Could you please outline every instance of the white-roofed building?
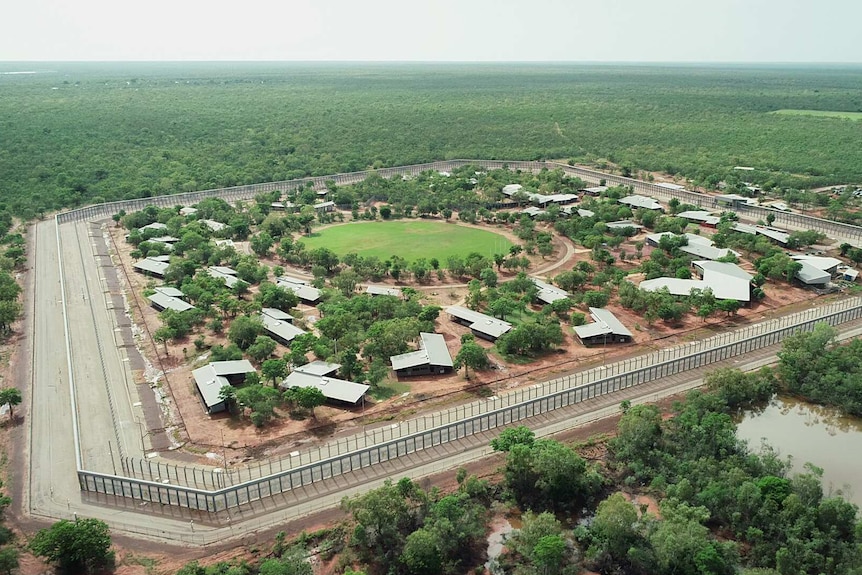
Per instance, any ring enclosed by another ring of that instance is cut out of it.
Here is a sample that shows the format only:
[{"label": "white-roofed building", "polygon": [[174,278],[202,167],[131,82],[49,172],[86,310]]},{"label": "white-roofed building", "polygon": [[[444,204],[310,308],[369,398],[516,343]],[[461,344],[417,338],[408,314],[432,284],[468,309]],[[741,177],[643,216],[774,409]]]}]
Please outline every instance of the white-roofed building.
[{"label": "white-roofed building", "polygon": [[179,210],[179,214],[182,216],[187,216],[194,215],[198,212],[197,208],[185,206],[187,207],[183,207]]},{"label": "white-roofed building", "polygon": [[688,296],[693,289],[702,290],[711,289],[716,299],[728,300],[732,299],[747,304],[751,299],[751,284],[752,276],[735,264],[703,260],[691,263],[702,279],[683,279],[666,277],[644,280],[638,286],[647,291],[657,291],[666,288],[670,294],[678,296]]},{"label": "white-roofed building", "polygon": [[[195,309],[195,306],[190,304],[176,296],[168,295],[158,288],[153,293],[147,296],[148,299],[152,307],[158,311],[163,311],[168,309],[179,312]],[[179,295],[183,295],[181,291]]]},{"label": "white-roofed building", "polygon": [[[260,317],[262,323],[267,334],[280,344],[287,346],[295,338],[306,333],[305,331],[295,326],[289,321],[285,319],[276,319],[277,314],[270,314],[263,310]],[[272,310],[278,312],[281,310]]]},{"label": "white-roofed building", "polygon": [[568,293],[560,288],[535,278],[530,278],[537,287],[538,289],[537,298],[545,304],[550,304],[556,301],[570,297]]},{"label": "white-roofed building", "polygon": [[631,228],[637,230],[643,229],[643,226],[629,220],[619,220],[621,221],[606,222],[607,229],[615,230]]},{"label": "white-roofed building", "polygon": [[802,267],[794,274],[794,277],[804,284],[814,286],[824,286],[829,284],[832,276],[829,272],[822,270],[808,262],[803,260],[799,262]]},{"label": "white-roofed building", "polygon": [[308,284],[306,281],[284,276],[277,279],[277,285],[293,292],[304,303],[308,305],[314,305],[319,302],[321,295],[321,291]]},{"label": "white-roofed building", "polygon": [[353,405],[359,402],[370,387],[364,384],[360,384],[339,379],[331,376],[340,368],[340,364],[317,361],[294,368],[293,372],[285,378],[279,386],[282,389],[289,389],[293,387],[317,387],[329,401]]},{"label": "white-roofed building", "polygon": [[237,360],[235,361],[214,362],[192,371],[193,377],[199,394],[205,407],[207,413],[215,413],[225,411],[226,407],[224,401],[219,397],[221,389],[226,386],[237,385],[243,382],[248,374],[256,372],[248,360]]},{"label": "white-roofed building", "polygon": [[575,333],[584,345],[590,345],[612,343],[628,343],[633,341],[633,335],[616,317],[612,312],[603,308],[596,308],[590,307],[589,309],[593,322],[579,326],[574,327]]},{"label": "white-roofed building", "polygon": [[590,187],[584,188],[580,190],[587,195],[594,196],[598,196],[608,190],[608,186],[594,186]]},{"label": "white-roofed building", "polygon": [[236,276],[236,271],[230,268],[222,266],[210,266],[207,270],[207,272],[211,277],[224,280],[225,284],[228,288],[232,288],[240,280]]},{"label": "white-roofed building", "polygon": [[366,293],[373,296],[379,296],[381,295],[399,297],[400,299],[403,295],[401,288],[396,288],[385,286],[381,286],[369,285],[366,289]]},{"label": "white-roofed building", "polygon": [[790,257],[797,261],[806,263],[818,269],[829,273],[829,274],[834,276],[838,271],[839,266],[843,264],[841,260],[831,257],[800,255],[794,255]]},{"label": "white-roofed building", "polygon": [[660,203],[654,199],[649,197],[638,195],[630,195],[618,200],[619,203],[629,206],[634,209],[644,209],[658,211],[664,210],[663,209]]},{"label": "white-roofed building", "polygon": [[684,211],[677,214],[676,216],[690,221],[697,222],[704,226],[714,228],[720,221],[720,216],[719,216],[707,211],[701,211],[691,210],[689,211]]},{"label": "white-roofed building", "polygon": [[224,230],[228,226],[225,224],[214,220],[204,219],[202,220],[198,220],[212,232],[218,232]]},{"label": "white-roofed building", "polygon": [[461,306],[451,306],[446,308],[446,312],[458,323],[469,327],[476,336],[490,341],[494,341],[502,335],[512,329],[512,324],[487,315]]},{"label": "white-roofed building", "polygon": [[148,224],[139,228],[139,232],[152,231],[162,231],[167,230],[167,225],[163,223],[157,222],[152,223]]},{"label": "white-roofed building", "polygon": [[132,267],[140,273],[156,277],[163,278],[166,271],[169,265],[168,262],[159,260],[154,258],[148,257],[135,262]]},{"label": "white-roofed building", "polygon": [[439,334],[425,333],[420,333],[421,345],[419,350],[390,357],[392,367],[398,377],[407,376],[450,373],[453,369],[453,361],[443,336]]}]

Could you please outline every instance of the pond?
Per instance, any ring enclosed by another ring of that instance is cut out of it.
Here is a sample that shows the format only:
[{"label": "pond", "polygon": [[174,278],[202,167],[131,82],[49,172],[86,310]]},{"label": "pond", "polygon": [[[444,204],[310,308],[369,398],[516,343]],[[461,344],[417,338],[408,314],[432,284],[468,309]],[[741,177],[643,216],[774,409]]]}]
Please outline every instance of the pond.
[{"label": "pond", "polygon": [[862,459],[857,455],[862,449],[862,420],[842,415],[838,410],[815,405],[787,397],[777,397],[763,410],[746,412],[737,428],[737,437],[748,441],[750,447],[756,451],[763,439],[783,457],[791,456],[793,472],[805,472],[804,463],[809,462],[824,470],[822,481],[825,494],[843,494],[844,498],[862,508]]}]

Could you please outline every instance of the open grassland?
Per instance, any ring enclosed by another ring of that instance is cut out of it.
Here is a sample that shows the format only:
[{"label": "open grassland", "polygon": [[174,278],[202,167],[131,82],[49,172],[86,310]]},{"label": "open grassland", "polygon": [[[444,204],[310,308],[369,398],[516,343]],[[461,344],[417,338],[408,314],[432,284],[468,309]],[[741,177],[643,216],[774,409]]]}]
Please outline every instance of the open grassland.
[{"label": "open grassland", "polygon": [[817,110],[795,109],[782,109],[772,112],[780,115],[799,116],[810,116],[830,118],[847,119],[857,121],[862,119],[862,112],[851,112],[837,111]]},{"label": "open grassland", "polygon": [[[0,134],[0,202],[17,214],[32,215],[44,210],[114,200],[453,158],[518,159],[559,158],[602,166],[605,161],[632,168],[678,173],[699,181],[725,179],[738,164],[758,168],[750,177],[761,184],[772,182],[783,186],[822,185],[862,180],[862,158],[858,123],[824,122],[822,118],[765,113],[782,109],[862,110],[862,67],[765,67],[500,64],[96,63],[38,64],[41,74],[0,76]],[[0,72],[34,68],[35,64],[0,63]]]},{"label": "open grassland", "polygon": [[440,222],[399,221],[389,222],[359,223],[333,226],[302,239],[307,249],[328,248],[340,256],[353,253],[366,257],[375,256],[385,260],[396,254],[409,262],[422,258],[436,258],[443,266],[449,256],[465,256],[472,252],[476,252],[487,257],[495,253],[508,253],[511,242],[502,236],[488,231]]}]

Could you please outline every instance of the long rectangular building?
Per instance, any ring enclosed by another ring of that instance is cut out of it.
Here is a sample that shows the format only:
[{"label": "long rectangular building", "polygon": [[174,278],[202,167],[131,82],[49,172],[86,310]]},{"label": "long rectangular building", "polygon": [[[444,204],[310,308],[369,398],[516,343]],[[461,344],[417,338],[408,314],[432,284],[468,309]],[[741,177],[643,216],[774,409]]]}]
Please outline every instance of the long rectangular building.
[{"label": "long rectangular building", "polygon": [[450,306],[446,310],[449,315],[458,323],[469,327],[476,336],[490,341],[494,341],[498,338],[512,329],[512,324],[487,315],[461,306]]},{"label": "long rectangular building", "polygon": [[407,376],[450,373],[453,369],[453,361],[443,336],[439,334],[425,333],[420,333],[421,343],[421,348],[416,351],[390,357],[392,367],[398,377]]},{"label": "long rectangular building", "polygon": [[633,339],[633,335],[616,317],[612,312],[603,308],[596,308],[590,307],[589,309],[593,322],[579,326],[574,327],[575,333],[584,345],[590,345],[612,343],[630,343]]}]

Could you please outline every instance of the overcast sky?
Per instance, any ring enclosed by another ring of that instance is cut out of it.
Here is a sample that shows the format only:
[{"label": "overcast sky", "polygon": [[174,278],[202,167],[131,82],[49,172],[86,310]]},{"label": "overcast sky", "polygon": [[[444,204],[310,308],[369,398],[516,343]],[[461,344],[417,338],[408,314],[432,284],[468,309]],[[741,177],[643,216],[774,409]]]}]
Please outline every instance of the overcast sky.
[{"label": "overcast sky", "polygon": [[753,62],[862,62],[862,43],[859,26],[862,21],[862,0],[312,0],[7,0],[0,12],[4,23],[0,37],[0,60],[233,60],[502,61]]}]

